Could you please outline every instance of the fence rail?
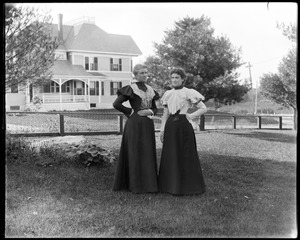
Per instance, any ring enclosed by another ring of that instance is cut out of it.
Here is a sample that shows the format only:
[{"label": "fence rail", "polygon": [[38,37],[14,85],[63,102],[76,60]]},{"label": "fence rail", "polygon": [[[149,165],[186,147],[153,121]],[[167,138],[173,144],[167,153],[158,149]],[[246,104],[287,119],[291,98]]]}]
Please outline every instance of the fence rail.
[{"label": "fence rail", "polygon": [[[53,136],[76,135],[91,135],[114,134],[122,134],[124,127],[127,118],[123,114],[110,111],[94,111],[75,111],[71,112],[6,112],[6,129],[9,134],[16,136]],[[205,114],[191,123],[196,131],[201,131],[215,129],[293,129],[293,115],[244,115],[222,114]],[[161,122],[161,112],[153,119],[156,131],[159,131]]]}]

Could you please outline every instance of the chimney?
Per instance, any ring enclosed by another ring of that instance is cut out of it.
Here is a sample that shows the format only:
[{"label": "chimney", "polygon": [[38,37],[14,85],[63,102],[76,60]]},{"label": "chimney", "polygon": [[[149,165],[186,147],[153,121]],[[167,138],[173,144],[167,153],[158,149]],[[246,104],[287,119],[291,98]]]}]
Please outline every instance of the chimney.
[{"label": "chimney", "polygon": [[59,19],[57,20],[59,20],[58,23],[58,39],[59,41],[63,41],[63,16],[62,14],[58,14]]}]

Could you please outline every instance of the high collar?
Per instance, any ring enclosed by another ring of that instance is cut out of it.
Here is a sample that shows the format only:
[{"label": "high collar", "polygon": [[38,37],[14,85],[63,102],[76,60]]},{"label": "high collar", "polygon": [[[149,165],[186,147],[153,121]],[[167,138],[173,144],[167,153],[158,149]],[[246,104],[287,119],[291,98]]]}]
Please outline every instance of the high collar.
[{"label": "high collar", "polygon": [[136,80],[133,80],[132,83],[135,83],[138,87],[139,89],[145,92],[147,91],[147,87],[145,83],[144,82],[140,82]]},{"label": "high collar", "polygon": [[183,85],[174,87],[172,87],[176,90],[178,90],[183,88]]},{"label": "high collar", "polygon": [[130,82],[132,83],[143,84],[147,84],[145,82],[141,82],[135,79],[134,79]]}]

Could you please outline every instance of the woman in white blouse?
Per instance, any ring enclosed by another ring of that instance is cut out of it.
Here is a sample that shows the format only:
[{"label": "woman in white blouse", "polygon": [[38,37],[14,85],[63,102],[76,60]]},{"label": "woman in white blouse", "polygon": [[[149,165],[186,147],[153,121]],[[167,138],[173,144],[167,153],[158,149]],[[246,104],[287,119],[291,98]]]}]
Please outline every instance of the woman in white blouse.
[{"label": "woman in white blouse", "polygon": [[[183,86],[186,75],[184,70],[180,68],[174,68],[171,72],[171,77],[172,89],[165,92],[161,100],[164,107],[164,111],[162,119],[160,138],[163,143],[159,173],[159,191],[169,193],[174,195],[201,194],[205,192],[205,184],[198,155],[194,130],[190,122],[190,121],[199,116],[208,110],[203,102],[204,98],[197,90],[189,89]],[[187,110],[193,106],[198,108],[195,112],[188,114]]]}]

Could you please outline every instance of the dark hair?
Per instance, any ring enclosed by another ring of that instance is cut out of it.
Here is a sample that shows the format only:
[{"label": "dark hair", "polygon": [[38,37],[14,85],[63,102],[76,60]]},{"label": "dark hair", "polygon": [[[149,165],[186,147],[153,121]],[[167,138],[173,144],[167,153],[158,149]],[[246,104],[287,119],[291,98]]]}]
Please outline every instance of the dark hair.
[{"label": "dark hair", "polygon": [[134,66],[133,71],[134,76],[136,76],[137,75],[139,70],[141,69],[145,69],[146,68],[147,70],[147,66],[143,64],[138,64]]},{"label": "dark hair", "polygon": [[182,79],[185,79],[186,78],[186,74],[184,70],[185,69],[179,68],[173,68],[170,73],[171,76],[174,72],[175,73],[181,76]]}]

